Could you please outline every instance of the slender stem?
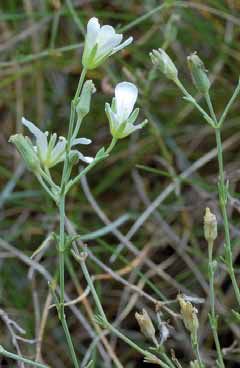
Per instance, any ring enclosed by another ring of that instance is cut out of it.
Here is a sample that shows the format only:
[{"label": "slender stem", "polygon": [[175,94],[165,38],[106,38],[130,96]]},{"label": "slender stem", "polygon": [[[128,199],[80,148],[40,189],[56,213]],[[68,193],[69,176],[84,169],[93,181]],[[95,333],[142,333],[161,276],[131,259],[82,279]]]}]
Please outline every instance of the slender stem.
[{"label": "slender stem", "polygon": [[102,157],[96,158],[75,177],[75,178],[68,182],[67,186],[66,184],[65,194],[79,181],[82,176],[87,174],[87,172],[91,170],[97,163],[101,161],[105,158],[107,157],[114,147],[116,145],[117,139],[113,138],[110,144],[105,153]]},{"label": "slender stem", "polygon": [[219,127],[221,127],[221,126],[225,120],[225,119],[230,108],[234,102],[240,90],[240,80],[239,78],[238,84],[235,90],[226,107],[222,115],[219,120]]},{"label": "slender stem", "polygon": [[205,366],[202,361],[199,349],[198,339],[197,336],[193,336],[195,337],[191,337],[192,346],[194,351],[200,368],[204,368]]},{"label": "slender stem", "polygon": [[65,232],[64,228],[65,228],[64,224],[65,220],[65,198],[64,194],[61,194],[59,205],[60,222],[59,231],[59,245],[58,249],[59,253],[59,269],[60,291],[60,299],[58,307],[59,311],[59,317],[62,324],[67,341],[72,360],[75,368],[79,368],[78,362],[67,324],[65,315],[64,306],[64,269],[65,259],[64,261],[65,253]]},{"label": "slender stem", "polygon": [[106,154],[109,154],[113,149],[117,142],[117,139],[113,137],[111,142],[109,146],[106,151]]},{"label": "slender stem", "polygon": [[59,207],[60,222],[59,233],[59,267],[60,287],[60,304],[63,304],[64,302],[64,261],[65,241],[64,231],[65,211],[65,198],[63,195],[60,200]]},{"label": "slender stem", "polygon": [[136,344],[112,325],[107,321],[106,323],[106,327],[122,340],[128,344],[130,346],[140,353],[145,357],[151,359],[152,359],[153,363],[155,358],[156,359],[156,363],[163,368],[169,368],[169,365],[164,363],[164,362],[159,359],[153,354],[148,351],[143,349]]},{"label": "slender stem", "polygon": [[76,110],[76,106],[77,100],[80,94],[85,78],[87,72],[87,68],[83,68],[80,77],[75,95],[72,101],[71,102],[71,106],[70,117],[68,133],[67,140],[66,153],[66,157],[64,161],[63,173],[62,174],[61,186],[68,181],[69,177],[71,173],[71,168],[69,168],[69,155],[71,148],[72,137],[73,135],[74,129],[74,125]]},{"label": "slender stem", "polygon": [[79,255],[74,252],[72,252],[72,253],[75,258],[80,264],[84,275],[88,285],[90,289],[94,300],[98,311],[102,319],[104,326],[114,333],[117,336],[122,340],[124,341],[130,346],[140,353],[145,357],[156,361],[154,362],[159,365],[163,368],[169,368],[169,366],[156,357],[156,356],[148,351],[143,349],[136,344],[108,322],[107,318],[97,293],[91,277],[89,273],[88,269],[86,265],[86,260],[87,254],[83,253]]},{"label": "slender stem", "polygon": [[60,189],[59,188],[53,181],[51,177],[51,176],[48,175],[45,171],[40,168],[40,171],[39,171],[42,177],[44,177],[44,178],[52,188],[56,189]]},{"label": "slender stem", "polygon": [[[230,234],[228,217],[227,212],[227,201],[228,197],[227,188],[225,184],[224,172],[223,155],[222,151],[221,130],[221,125],[224,119],[224,116],[222,116],[219,123],[218,123],[212,104],[209,94],[208,92],[205,96],[209,109],[211,115],[215,123],[215,133],[217,148],[218,157],[219,173],[219,183],[218,188],[219,196],[219,200],[224,222],[225,242],[225,259],[230,277],[232,282],[235,294],[239,305],[240,305],[240,290],[238,286],[234,271],[232,252]],[[236,90],[238,94],[238,86]]]},{"label": "slender stem", "polygon": [[48,187],[41,176],[42,175],[37,175],[37,178],[39,182],[42,186],[52,199],[56,202],[56,198],[52,192]]},{"label": "slender stem", "polygon": [[36,367],[43,368],[49,368],[49,366],[33,361],[23,357],[7,351],[0,345],[0,354],[4,356],[17,361],[21,361],[22,362]]},{"label": "slender stem", "polygon": [[224,174],[223,159],[222,148],[221,137],[221,133],[220,129],[216,129],[215,131],[217,147],[218,154],[219,172],[219,199],[223,217],[224,224],[225,238],[226,262],[228,269],[229,274],[232,282],[235,294],[239,305],[240,305],[240,292],[234,271],[233,262],[231,243],[230,237],[229,224],[226,205],[227,203],[227,189],[225,183]]},{"label": "slender stem", "polygon": [[216,348],[217,350],[218,359],[218,363],[219,367],[224,368],[225,368],[223,357],[219,340],[217,330],[217,317],[215,313],[215,301],[214,280],[214,276],[213,255],[213,241],[210,241],[208,245],[209,264],[208,266],[210,289],[210,305],[211,311],[209,317]]},{"label": "slender stem", "polygon": [[215,123],[213,119],[209,116],[197,102],[193,96],[187,91],[179,79],[178,78],[175,82],[176,84],[182,92],[183,94],[189,102],[191,102],[198,110],[209,124],[213,127],[215,127]]}]

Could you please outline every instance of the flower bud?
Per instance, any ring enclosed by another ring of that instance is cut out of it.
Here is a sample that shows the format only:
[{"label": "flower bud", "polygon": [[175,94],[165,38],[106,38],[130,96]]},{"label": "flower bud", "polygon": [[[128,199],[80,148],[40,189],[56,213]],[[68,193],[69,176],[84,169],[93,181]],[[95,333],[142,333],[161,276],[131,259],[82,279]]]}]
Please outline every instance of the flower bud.
[{"label": "flower bud", "polygon": [[206,210],[204,218],[204,235],[207,242],[213,242],[217,237],[217,221],[216,216],[212,213],[211,212],[209,208],[206,208]]},{"label": "flower bud", "polygon": [[153,50],[150,54],[151,59],[153,64],[160,69],[163,74],[168,78],[174,81],[175,83],[178,79],[178,71],[175,65],[171,59],[168,55],[163,49],[159,48],[158,50]]},{"label": "flower bud", "polygon": [[156,340],[155,335],[155,330],[154,326],[150,317],[145,309],[144,310],[143,308],[142,313],[143,314],[135,312],[135,318],[136,318],[139,325],[141,331],[144,336],[151,340],[155,343]]},{"label": "flower bud", "polygon": [[187,59],[193,82],[195,86],[200,93],[205,94],[209,91],[210,86],[210,82],[207,75],[207,71],[205,68],[204,64],[200,58],[198,56],[196,52],[192,54],[187,58]]},{"label": "flower bud", "polygon": [[89,113],[90,109],[91,97],[93,93],[95,93],[96,90],[93,82],[91,81],[93,80],[87,80],[84,84],[82,90],[82,91],[77,103],[76,110],[78,116],[78,120],[80,120],[80,121]]},{"label": "flower bud", "polygon": [[37,154],[29,138],[25,137],[21,134],[15,134],[10,137],[9,142],[14,144],[26,164],[27,167],[30,171],[37,172],[40,167],[40,162]]},{"label": "flower bud", "polygon": [[197,334],[197,332],[199,325],[197,314],[198,312],[196,308],[188,301],[185,300],[182,295],[178,295],[178,300],[180,305],[181,313],[183,320],[184,324],[186,328],[191,334],[193,338],[195,338]]}]

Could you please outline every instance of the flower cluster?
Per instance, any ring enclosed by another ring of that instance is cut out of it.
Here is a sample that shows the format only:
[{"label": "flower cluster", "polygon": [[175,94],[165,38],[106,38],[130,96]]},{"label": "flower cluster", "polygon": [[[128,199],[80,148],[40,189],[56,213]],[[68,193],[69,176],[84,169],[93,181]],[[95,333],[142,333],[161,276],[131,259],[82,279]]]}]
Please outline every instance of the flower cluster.
[{"label": "flower cluster", "polygon": [[[83,118],[89,113],[90,109],[91,96],[95,91],[95,87],[92,81],[87,80],[80,91],[80,97],[76,96],[75,110],[77,117],[76,125],[70,128],[70,135],[67,139],[63,137],[57,137],[56,133],[51,134],[42,131],[34,124],[22,117],[22,124],[31,132],[35,139],[35,144],[29,138],[19,134],[12,136],[10,140],[16,147],[23,158],[28,168],[34,172],[39,174],[40,169],[49,170],[59,163],[64,161],[67,154],[70,161],[72,157],[75,164],[79,159],[87,163],[91,163],[95,158],[85,156],[79,151],[73,148],[77,145],[81,144],[86,145],[92,142],[86,138],[77,138],[78,132]],[[106,114],[109,121],[111,135],[115,141],[126,137],[136,130],[141,128],[146,124],[146,120],[137,125],[134,125],[139,113],[139,108],[133,109],[138,96],[138,89],[133,83],[125,82],[120,82],[115,89],[115,96],[112,101],[111,105],[106,103],[105,108]],[[100,26],[98,19],[94,17],[90,19],[87,25],[87,31],[82,59],[82,63],[85,71],[97,68],[110,56],[127,46],[133,41],[132,36],[122,43],[122,35],[115,32],[114,28],[108,25]]]}]

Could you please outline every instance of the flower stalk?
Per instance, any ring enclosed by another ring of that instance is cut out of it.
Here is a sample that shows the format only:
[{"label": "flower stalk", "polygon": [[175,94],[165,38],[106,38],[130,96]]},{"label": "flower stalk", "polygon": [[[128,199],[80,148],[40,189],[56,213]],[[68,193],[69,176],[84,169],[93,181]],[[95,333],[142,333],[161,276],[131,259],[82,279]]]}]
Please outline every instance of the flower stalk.
[{"label": "flower stalk", "polygon": [[210,289],[210,308],[209,319],[212,330],[213,335],[215,344],[217,350],[218,362],[218,366],[221,368],[225,368],[224,362],[217,331],[218,327],[218,317],[215,311],[215,302],[214,279],[214,274],[217,266],[217,262],[213,260],[213,246],[214,242],[217,237],[217,222],[216,217],[207,207],[204,219],[204,232],[205,238],[208,244],[208,269]]},{"label": "flower stalk", "polygon": [[80,265],[85,278],[88,285],[90,289],[95,303],[98,311],[99,315],[95,317],[96,322],[103,326],[105,328],[109,330],[118,337],[126,343],[137,351],[144,356],[146,362],[150,362],[153,364],[159,365],[163,368],[169,368],[169,366],[152,353],[140,347],[133,341],[123,334],[109,322],[104,311],[104,309],[99,298],[93,282],[88,270],[86,263],[87,256],[87,252],[85,250],[79,254],[78,249],[77,252],[72,250],[72,254],[76,260]]}]

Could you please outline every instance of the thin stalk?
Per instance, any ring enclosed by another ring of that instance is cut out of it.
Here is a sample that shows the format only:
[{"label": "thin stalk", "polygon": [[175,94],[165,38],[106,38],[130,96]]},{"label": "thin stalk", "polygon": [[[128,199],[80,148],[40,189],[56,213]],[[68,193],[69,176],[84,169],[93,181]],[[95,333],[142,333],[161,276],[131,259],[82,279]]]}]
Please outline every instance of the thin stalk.
[{"label": "thin stalk", "polygon": [[216,348],[217,350],[218,359],[218,363],[219,367],[224,368],[225,368],[223,357],[219,340],[217,330],[217,317],[215,313],[215,301],[214,280],[214,275],[213,258],[212,253],[213,255],[213,241],[212,241],[208,243],[209,266],[208,264],[209,272],[210,293],[210,304],[211,312],[209,317]]},{"label": "thin stalk", "polygon": [[222,115],[219,120],[219,127],[221,127],[221,126],[225,120],[225,119],[230,108],[234,102],[236,98],[239,93],[240,89],[240,80],[239,78],[238,84],[232,96],[227,104],[227,105]]},{"label": "thin stalk", "polygon": [[33,361],[23,357],[7,351],[0,345],[0,354],[8,358],[18,361],[20,361],[29,365],[41,368],[49,368],[49,366]]},{"label": "thin stalk", "polygon": [[78,174],[75,178],[68,182],[67,186],[66,184],[65,194],[76,184],[77,184],[80,179],[83,175],[85,175],[99,162],[107,157],[114,147],[118,139],[112,138],[112,140],[104,155],[99,158],[95,158],[94,161],[93,161]]},{"label": "thin stalk", "polygon": [[[76,92],[71,104],[70,122],[69,125],[69,134],[68,138],[71,138],[72,136],[73,132],[73,128],[75,116],[75,111],[77,100],[80,94],[85,78],[87,72],[87,68],[83,68],[81,73],[79,81]],[[68,139],[69,144],[71,141],[71,139],[70,140]]]},{"label": "thin stalk", "polygon": [[209,94],[208,92],[205,96],[209,109],[211,116],[215,123],[215,133],[217,148],[218,157],[219,175],[219,183],[218,187],[219,199],[221,209],[223,217],[224,225],[225,239],[226,263],[227,267],[233,286],[236,298],[238,303],[240,307],[240,290],[238,286],[234,271],[232,252],[231,242],[230,235],[229,224],[227,212],[227,198],[228,200],[227,188],[225,184],[224,169],[222,148],[221,131],[221,124],[217,120],[212,104]]},{"label": "thin stalk", "polygon": [[75,258],[80,264],[84,275],[88,285],[90,289],[94,300],[99,314],[100,314],[104,327],[106,327],[107,328],[122,340],[132,347],[137,351],[142,354],[145,358],[152,359],[153,362],[155,358],[155,363],[159,365],[163,368],[169,368],[169,366],[156,357],[156,356],[148,351],[143,349],[136,344],[108,322],[107,318],[97,293],[91,277],[88,271],[88,269],[86,265],[86,260],[87,254],[83,253],[79,255],[74,252],[72,252],[72,253]]},{"label": "thin stalk", "polygon": [[74,129],[74,125],[76,110],[76,106],[77,100],[80,94],[85,78],[87,72],[87,68],[83,68],[80,77],[75,95],[72,101],[71,102],[71,106],[70,117],[68,133],[67,139],[66,152],[66,157],[64,161],[63,171],[62,175],[61,184],[61,190],[63,186],[63,185],[67,183],[68,180],[71,173],[71,168],[69,171],[69,155],[71,148],[72,137]]},{"label": "thin stalk", "polygon": [[117,142],[117,139],[113,137],[111,142],[109,146],[106,151],[106,154],[110,154],[110,153],[113,149]]},{"label": "thin stalk", "polygon": [[198,363],[200,368],[204,368],[205,366],[202,361],[199,349],[198,339],[196,335],[194,338],[191,338],[193,350],[194,350]]},{"label": "thin stalk", "polygon": [[208,123],[209,124],[213,127],[215,127],[215,123],[211,116],[209,116],[203,108],[199,105],[195,99],[185,88],[179,79],[178,78],[175,82],[176,84],[182,92],[185,97],[186,100],[190,102],[195,106],[205,119]]},{"label": "thin stalk", "polygon": [[219,174],[220,178],[219,179],[219,199],[223,217],[224,225],[226,253],[226,262],[228,270],[233,285],[234,291],[239,305],[240,307],[240,292],[234,271],[233,262],[231,243],[230,237],[229,224],[226,206],[227,200],[227,196],[226,192],[227,190],[225,185],[224,172],[223,161],[222,146],[221,137],[221,133],[220,129],[216,129],[215,131],[217,147],[218,154]]},{"label": "thin stalk", "polygon": [[74,348],[71,338],[66,320],[64,308],[64,290],[65,286],[64,275],[64,271],[65,259],[64,261],[65,253],[65,228],[64,224],[65,220],[65,195],[61,194],[59,205],[60,224],[59,227],[59,245],[58,249],[59,255],[59,272],[60,294],[60,298],[58,307],[59,317],[63,327],[70,353],[73,363],[75,368],[79,368],[79,366]]},{"label": "thin stalk", "polygon": [[56,198],[52,192],[48,187],[41,176],[42,175],[36,175],[39,182],[42,186],[52,199],[56,202]]}]

